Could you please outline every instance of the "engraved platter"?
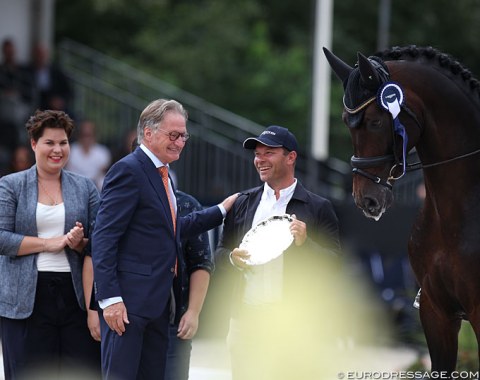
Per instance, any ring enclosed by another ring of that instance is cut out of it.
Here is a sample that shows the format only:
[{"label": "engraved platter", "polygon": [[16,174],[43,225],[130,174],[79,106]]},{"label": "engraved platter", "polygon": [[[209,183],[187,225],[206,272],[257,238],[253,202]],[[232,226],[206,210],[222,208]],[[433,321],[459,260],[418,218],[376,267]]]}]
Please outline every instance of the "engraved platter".
[{"label": "engraved platter", "polygon": [[293,219],[289,214],[270,217],[262,221],[248,231],[245,235],[239,247],[241,249],[247,250],[250,256],[246,263],[250,265],[259,265],[264,264],[278,257],[290,246],[294,239],[290,231],[290,224]]}]

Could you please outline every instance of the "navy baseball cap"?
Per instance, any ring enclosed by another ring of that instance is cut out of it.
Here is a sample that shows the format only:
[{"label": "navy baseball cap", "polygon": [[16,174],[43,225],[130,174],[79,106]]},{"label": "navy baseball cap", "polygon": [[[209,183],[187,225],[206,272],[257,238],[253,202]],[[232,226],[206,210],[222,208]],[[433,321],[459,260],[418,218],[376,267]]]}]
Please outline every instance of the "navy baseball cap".
[{"label": "navy baseball cap", "polygon": [[278,126],[270,126],[257,137],[247,138],[243,143],[243,147],[246,149],[255,149],[257,142],[270,147],[283,147],[289,151],[298,151],[298,146],[297,141],[294,135],[286,128]]}]

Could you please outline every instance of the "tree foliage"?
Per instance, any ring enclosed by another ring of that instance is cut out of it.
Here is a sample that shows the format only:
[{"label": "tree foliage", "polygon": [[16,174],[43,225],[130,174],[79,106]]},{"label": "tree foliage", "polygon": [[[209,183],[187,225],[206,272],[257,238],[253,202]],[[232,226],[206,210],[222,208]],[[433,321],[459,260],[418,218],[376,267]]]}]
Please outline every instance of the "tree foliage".
[{"label": "tree foliage", "polygon": [[[56,0],[56,38],[68,37],[132,64],[188,91],[263,125],[279,124],[294,130],[302,145],[306,147],[310,126],[312,90],[312,68],[315,0],[142,0],[132,2],[128,0]],[[480,0],[464,0],[453,2],[449,0],[397,1],[391,0],[390,45],[431,45],[453,56],[480,76],[480,45],[476,43],[480,33]],[[348,63],[355,64],[357,50],[369,55],[377,50],[377,33],[379,0],[342,0],[334,2],[333,51]],[[330,149],[331,155],[346,160],[352,152],[347,129],[341,123],[341,97],[343,92],[339,81],[332,77],[332,93]]]}]

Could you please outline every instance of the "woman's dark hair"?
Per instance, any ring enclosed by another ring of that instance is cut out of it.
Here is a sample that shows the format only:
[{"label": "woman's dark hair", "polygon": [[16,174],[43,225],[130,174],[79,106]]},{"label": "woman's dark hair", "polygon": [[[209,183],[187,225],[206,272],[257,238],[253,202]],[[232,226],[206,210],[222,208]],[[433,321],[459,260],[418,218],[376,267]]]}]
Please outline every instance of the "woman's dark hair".
[{"label": "woman's dark hair", "polygon": [[37,110],[29,119],[26,124],[26,127],[29,137],[35,141],[37,141],[43,134],[45,128],[56,128],[63,129],[66,133],[68,138],[70,138],[74,128],[73,120],[69,116],[69,115],[62,111],[52,110]]}]

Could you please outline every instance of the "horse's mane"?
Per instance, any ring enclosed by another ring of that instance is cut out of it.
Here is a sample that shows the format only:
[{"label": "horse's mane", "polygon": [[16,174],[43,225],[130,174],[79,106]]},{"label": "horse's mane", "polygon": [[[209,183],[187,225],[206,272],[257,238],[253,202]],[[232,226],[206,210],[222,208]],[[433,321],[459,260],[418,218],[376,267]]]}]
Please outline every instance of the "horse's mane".
[{"label": "horse's mane", "polygon": [[375,53],[374,55],[386,61],[393,60],[399,60],[403,59],[411,61],[421,60],[422,59],[435,64],[444,69],[448,70],[469,86],[471,90],[476,92],[480,97],[480,81],[475,78],[470,71],[459,62],[455,58],[432,47],[418,47],[414,45],[402,47],[393,47],[384,51]]}]

